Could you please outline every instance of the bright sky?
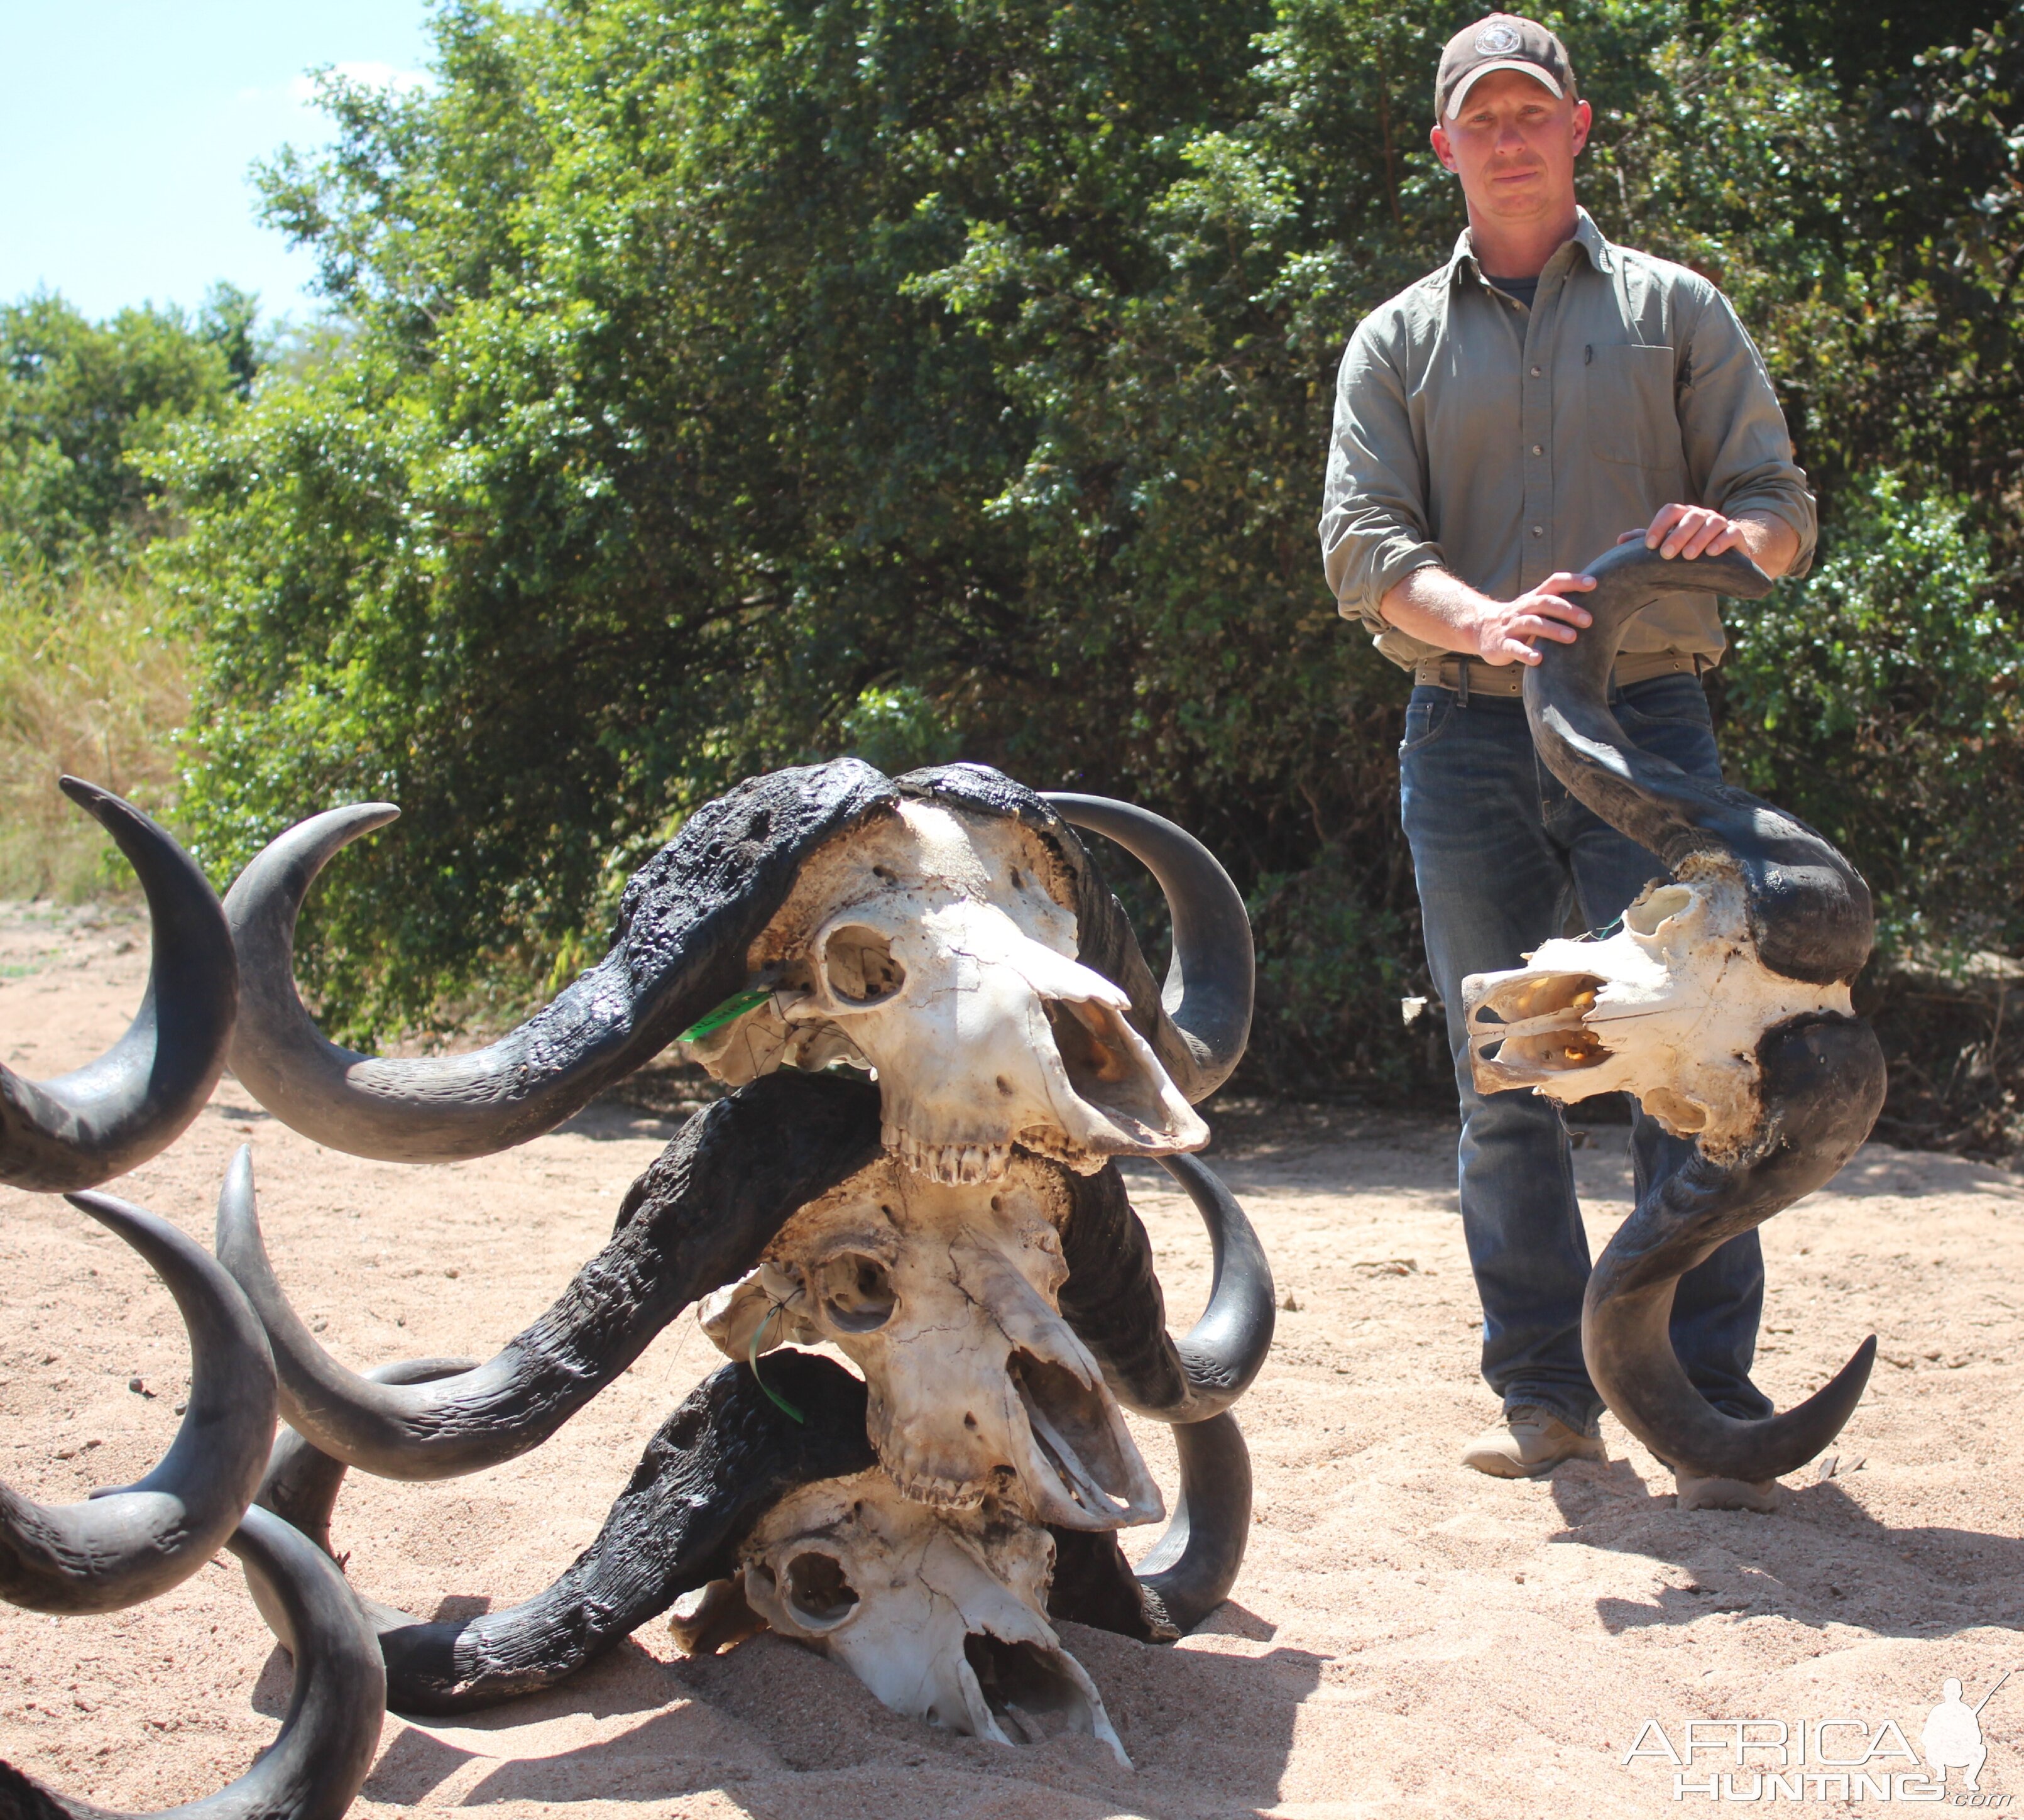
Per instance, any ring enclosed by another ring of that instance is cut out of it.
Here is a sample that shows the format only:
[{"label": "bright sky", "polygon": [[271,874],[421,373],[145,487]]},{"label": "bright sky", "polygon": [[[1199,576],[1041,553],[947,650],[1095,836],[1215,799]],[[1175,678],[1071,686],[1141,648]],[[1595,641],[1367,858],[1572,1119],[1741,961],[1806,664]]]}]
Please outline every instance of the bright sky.
[{"label": "bright sky", "polygon": [[0,300],[12,300],[41,286],[61,293],[94,318],[144,301],[195,306],[213,281],[223,278],[260,294],[263,317],[311,314],[311,260],[257,222],[248,167],[288,142],[312,148],[328,139],[328,120],[310,104],[306,71],[332,64],[365,81],[415,80],[431,50],[425,0],[0,0]]}]

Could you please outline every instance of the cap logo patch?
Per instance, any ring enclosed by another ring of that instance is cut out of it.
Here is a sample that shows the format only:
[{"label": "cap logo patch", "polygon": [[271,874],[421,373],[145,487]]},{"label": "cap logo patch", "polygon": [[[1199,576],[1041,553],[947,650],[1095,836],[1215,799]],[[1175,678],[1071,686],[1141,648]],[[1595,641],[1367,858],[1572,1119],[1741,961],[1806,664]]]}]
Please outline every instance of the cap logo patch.
[{"label": "cap logo patch", "polygon": [[1474,50],[1479,55],[1495,56],[1508,54],[1520,49],[1521,40],[1519,32],[1510,24],[1501,21],[1490,24],[1477,35],[1474,41]]}]

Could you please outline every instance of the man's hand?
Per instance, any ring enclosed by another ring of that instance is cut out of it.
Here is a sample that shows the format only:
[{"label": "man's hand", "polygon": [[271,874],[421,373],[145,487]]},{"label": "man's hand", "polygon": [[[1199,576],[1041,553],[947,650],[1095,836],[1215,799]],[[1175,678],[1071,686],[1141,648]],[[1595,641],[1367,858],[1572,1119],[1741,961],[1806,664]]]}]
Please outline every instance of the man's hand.
[{"label": "man's hand", "polygon": [[1656,549],[1666,560],[1691,560],[1740,548],[1773,578],[1784,574],[1798,553],[1798,536],[1784,520],[1768,516],[1745,515],[1732,519],[1708,507],[1671,504],[1661,508],[1648,527],[1626,531],[1617,539],[1619,545],[1642,539],[1648,549]]},{"label": "man's hand", "polygon": [[1541,637],[1571,644],[1579,629],[1593,623],[1590,614],[1568,596],[1586,591],[1597,585],[1590,577],[1562,571],[1549,577],[1538,587],[1509,602],[1494,600],[1438,567],[1415,570],[1386,593],[1380,609],[1386,621],[1426,643],[1445,650],[1478,656],[1490,665],[1537,664],[1541,659],[1533,641]]},{"label": "man's hand", "polygon": [[1562,571],[1549,577],[1536,589],[1506,603],[1485,601],[1489,610],[1477,620],[1476,653],[1490,666],[1502,666],[1514,662],[1537,665],[1542,659],[1533,641],[1542,637],[1564,644],[1573,643],[1578,630],[1592,624],[1592,615],[1567,595],[1590,590],[1597,585],[1593,578]]}]

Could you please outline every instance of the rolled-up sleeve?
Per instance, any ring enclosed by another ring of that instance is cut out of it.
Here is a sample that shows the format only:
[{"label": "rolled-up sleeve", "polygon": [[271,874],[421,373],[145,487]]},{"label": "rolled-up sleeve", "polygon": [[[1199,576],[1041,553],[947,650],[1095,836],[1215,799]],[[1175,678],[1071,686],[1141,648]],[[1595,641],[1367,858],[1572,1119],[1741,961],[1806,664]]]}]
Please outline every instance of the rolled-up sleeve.
[{"label": "rolled-up sleeve", "polygon": [[1427,479],[1413,429],[1400,347],[1389,347],[1386,326],[1375,316],[1360,324],[1348,345],[1340,369],[1319,532],[1327,580],[1343,616],[1362,620],[1375,633],[1387,628],[1379,605],[1392,586],[1417,568],[1443,564],[1443,552],[1428,534]]},{"label": "rolled-up sleeve", "polygon": [[1732,518],[1746,513],[1769,514],[1788,523],[1799,538],[1798,554],[1786,574],[1796,579],[1810,567],[1817,535],[1817,507],[1803,471],[1795,463],[1788,427],[1763,359],[1722,292],[1703,281],[1693,287],[1700,306],[1689,331],[1688,350],[1678,403],[1682,444],[1694,489],[1700,501]]}]

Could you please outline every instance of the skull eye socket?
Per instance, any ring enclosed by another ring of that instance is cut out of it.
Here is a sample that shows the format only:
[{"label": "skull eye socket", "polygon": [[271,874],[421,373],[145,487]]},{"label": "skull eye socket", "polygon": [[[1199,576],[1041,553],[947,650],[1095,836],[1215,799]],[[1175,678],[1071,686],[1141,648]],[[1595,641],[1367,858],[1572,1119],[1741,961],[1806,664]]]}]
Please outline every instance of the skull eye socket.
[{"label": "skull eye socket", "polygon": [[831,1325],[843,1331],[860,1334],[876,1331],[891,1319],[897,1300],[885,1265],[878,1259],[861,1253],[842,1252],[825,1260],[817,1274],[816,1287],[823,1312]]},{"label": "skull eye socket", "polygon": [[1626,927],[1636,934],[1648,937],[1656,934],[1664,923],[1693,906],[1696,894],[1690,887],[1674,882],[1656,888],[1625,911],[1623,919]]},{"label": "skull eye socket", "polygon": [[823,961],[825,978],[830,992],[838,1000],[852,1007],[868,1007],[889,1000],[898,992],[905,980],[905,969],[892,953],[889,939],[876,930],[863,925],[846,925],[832,931],[824,945]]},{"label": "skull eye socket", "polygon": [[840,1563],[830,1554],[809,1550],[794,1556],[786,1565],[784,1576],[786,1600],[794,1617],[810,1630],[831,1629],[848,1616],[858,1602],[858,1596],[845,1576]]},{"label": "skull eye socket", "polygon": [[1709,1121],[1708,1109],[1670,1088],[1662,1086],[1646,1090],[1640,1095],[1640,1103],[1672,1136],[1692,1137],[1706,1129]]}]

